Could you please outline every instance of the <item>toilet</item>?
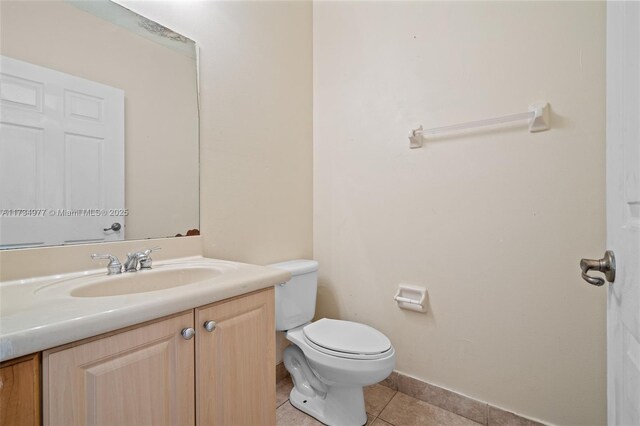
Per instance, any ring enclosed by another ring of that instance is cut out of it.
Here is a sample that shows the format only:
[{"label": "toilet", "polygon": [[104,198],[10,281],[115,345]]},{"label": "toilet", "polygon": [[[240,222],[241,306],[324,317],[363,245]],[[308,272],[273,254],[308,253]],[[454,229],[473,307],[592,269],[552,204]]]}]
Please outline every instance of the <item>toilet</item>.
[{"label": "toilet", "polygon": [[283,353],[284,363],[292,378],[294,386],[290,394],[290,401],[293,406],[330,426],[363,426],[367,421],[364,402],[363,387],[384,380],[395,368],[395,351],[389,340],[384,334],[369,326],[355,322],[329,319],[325,318],[312,322],[315,311],[318,262],[311,260],[293,260],[268,266],[289,271],[292,276],[290,280],[275,287],[276,330],[286,332],[286,337],[293,345],[288,346]]}]

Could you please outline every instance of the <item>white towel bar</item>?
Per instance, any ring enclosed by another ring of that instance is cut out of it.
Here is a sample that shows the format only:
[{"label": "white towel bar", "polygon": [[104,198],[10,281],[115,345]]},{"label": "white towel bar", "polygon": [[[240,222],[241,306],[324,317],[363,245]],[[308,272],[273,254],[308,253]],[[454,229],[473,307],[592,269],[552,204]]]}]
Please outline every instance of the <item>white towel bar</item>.
[{"label": "white towel bar", "polygon": [[412,131],[409,137],[410,141],[410,148],[418,148],[423,146],[425,135],[433,135],[450,132],[459,131],[488,126],[490,126],[522,120],[529,120],[529,132],[538,132],[548,130],[550,125],[549,123],[550,115],[548,102],[547,103],[535,104],[530,106],[527,112],[513,114],[481,120],[473,121],[423,130],[422,126]]}]

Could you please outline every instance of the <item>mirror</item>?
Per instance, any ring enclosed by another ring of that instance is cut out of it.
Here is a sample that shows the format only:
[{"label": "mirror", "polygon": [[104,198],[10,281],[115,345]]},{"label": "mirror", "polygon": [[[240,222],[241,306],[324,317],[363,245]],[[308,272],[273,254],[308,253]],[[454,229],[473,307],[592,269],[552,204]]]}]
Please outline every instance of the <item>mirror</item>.
[{"label": "mirror", "polygon": [[110,1],[19,0],[0,2],[0,122],[0,249],[167,237],[199,233],[199,179],[198,106],[196,45],[193,41]]}]

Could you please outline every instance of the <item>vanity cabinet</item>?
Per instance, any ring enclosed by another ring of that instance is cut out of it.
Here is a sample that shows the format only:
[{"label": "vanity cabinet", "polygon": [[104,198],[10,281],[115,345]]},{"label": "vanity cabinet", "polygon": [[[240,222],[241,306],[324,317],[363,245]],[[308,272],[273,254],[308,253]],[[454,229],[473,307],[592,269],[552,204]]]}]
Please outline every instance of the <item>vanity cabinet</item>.
[{"label": "vanity cabinet", "polygon": [[[232,426],[275,425],[275,353],[274,288],[267,289],[222,301],[139,326],[43,352],[43,409],[45,426],[98,425],[228,425]],[[188,333],[182,333],[185,329],[196,332],[190,339]]]},{"label": "vanity cabinet", "polygon": [[40,407],[40,354],[33,354],[27,356],[4,362],[0,364],[0,426],[36,426],[41,424]]}]

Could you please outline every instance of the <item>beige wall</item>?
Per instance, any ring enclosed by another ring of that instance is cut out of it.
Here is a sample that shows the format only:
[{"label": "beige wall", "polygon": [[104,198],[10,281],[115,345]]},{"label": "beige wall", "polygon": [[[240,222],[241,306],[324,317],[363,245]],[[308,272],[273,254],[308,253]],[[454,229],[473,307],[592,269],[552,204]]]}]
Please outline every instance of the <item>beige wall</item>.
[{"label": "beige wall", "polygon": [[195,58],[191,58],[90,14],[62,1],[1,1],[0,16],[1,54],[122,89],[125,93],[125,205],[130,214],[125,218],[127,239],[173,236],[199,226],[198,185],[198,125],[196,67]]},{"label": "beige wall", "polygon": [[[367,322],[389,335],[398,353],[397,370],[525,415],[558,424],[606,424],[605,368],[605,290],[588,286],[579,277],[578,259],[603,254],[605,237],[604,197],[605,3],[553,2],[315,2],[314,11],[314,254],[320,265],[319,315]],[[535,101],[549,101],[553,112],[552,130],[531,135],[522,124],[429,141],[423,149],[409,150],[407,134],[421,123],[426,128],[523,111]],[[398,309],[392,298],[400,282],[427,287],[429,294],[429,312],[425,315]]]}]

